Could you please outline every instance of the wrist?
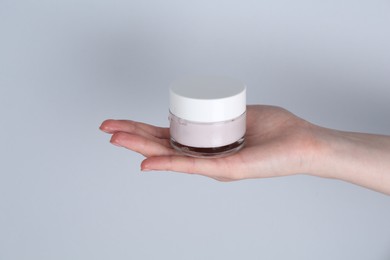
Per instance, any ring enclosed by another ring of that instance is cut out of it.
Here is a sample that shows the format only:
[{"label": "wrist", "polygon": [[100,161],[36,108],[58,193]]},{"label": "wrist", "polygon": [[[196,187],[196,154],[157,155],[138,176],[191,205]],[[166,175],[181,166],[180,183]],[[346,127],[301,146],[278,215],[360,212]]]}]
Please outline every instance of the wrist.
[{"label": "wrist", "polygon": [[321,177],[337,179],[345,181],[386,193],[390,193],[390,177],[389,173],[390,165],[390,141],[389,137],[369,134],[356,133],[340,131],[319,127],[316,132],[315,136],[317,145],[313,152],[311,167],[309,170],[310,174]]},{"label": "wrist", "polygon": [[316,141],[316,146],[313,148],[310,166],[309,173],[315,176],[327,178],[342,179],[344,178],[344,165],[343,165],[346,160],[350,161],[349,156],[349,152],[354,148],[343,137],[343,132],[331,129],[321,127],[317,127],[314,137]]}]

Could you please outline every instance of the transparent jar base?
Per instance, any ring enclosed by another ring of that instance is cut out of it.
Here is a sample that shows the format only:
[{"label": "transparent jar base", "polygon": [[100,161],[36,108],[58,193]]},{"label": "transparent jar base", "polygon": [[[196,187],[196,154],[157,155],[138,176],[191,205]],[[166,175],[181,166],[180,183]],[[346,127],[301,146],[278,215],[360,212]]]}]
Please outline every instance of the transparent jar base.
[{"label": "transparent jar base", "polygon": [[188,156],[202,158],[214,158],[225,157],[233,154],[237,152],[243,147],[245,142],[244,143],[245,138],[243,136],[242,138],[235,142],[231,144],[225,146],[217,147],[206,147],[208,148],[192,147],[183,145],[177,142],[172,138],[171,138],[170,142],[173,148],[178,151]]}]

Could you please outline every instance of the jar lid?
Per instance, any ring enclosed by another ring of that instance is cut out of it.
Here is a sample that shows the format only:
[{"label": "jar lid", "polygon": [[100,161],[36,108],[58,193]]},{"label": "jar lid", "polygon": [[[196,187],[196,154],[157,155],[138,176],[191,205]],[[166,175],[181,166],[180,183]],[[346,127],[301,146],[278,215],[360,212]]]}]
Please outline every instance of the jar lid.
[{"label": "jar lid", "polygon": [[199,77],[187,77],[178,79],[170,85],[170,112],[180,118],[191,121],[208,123],[224,121],[233,119],[243,114],[246,110],[246,86],[241,81],[226,77],[210,76],[203,76]]}]

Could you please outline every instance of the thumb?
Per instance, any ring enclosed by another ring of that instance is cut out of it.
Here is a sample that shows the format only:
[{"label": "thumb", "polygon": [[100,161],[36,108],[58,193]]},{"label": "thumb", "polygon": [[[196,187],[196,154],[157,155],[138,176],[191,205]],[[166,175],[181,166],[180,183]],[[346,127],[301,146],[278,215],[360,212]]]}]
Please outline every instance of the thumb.
[{"label": "thumb", "polygon": [[173,155],[169,156],[156,156],[150,157],[144,160],[141,164],[141,170],[155,170],[170,171],[187,173],[194,174],[198,174],[203,175],[214,178],[221,175],[221,173],[228,171],[227,164],[223,162],[223,159],[219,158],[210,159],[204,158],[197,158],[184,156]]}]

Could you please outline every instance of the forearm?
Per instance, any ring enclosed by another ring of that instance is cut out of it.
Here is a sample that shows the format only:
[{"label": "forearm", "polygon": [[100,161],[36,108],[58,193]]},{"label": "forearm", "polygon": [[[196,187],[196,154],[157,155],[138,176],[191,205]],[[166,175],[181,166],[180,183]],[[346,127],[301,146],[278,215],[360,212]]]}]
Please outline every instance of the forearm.
[{"label": "forearm", "polygon": [[313,160],[312,167],[312,173],[321,177],[334,178],[346,181],[378,191],[385,193],[390,195],[390,136],[345,132],[321,128],[318,137],[321,144],[317,154]]}]

